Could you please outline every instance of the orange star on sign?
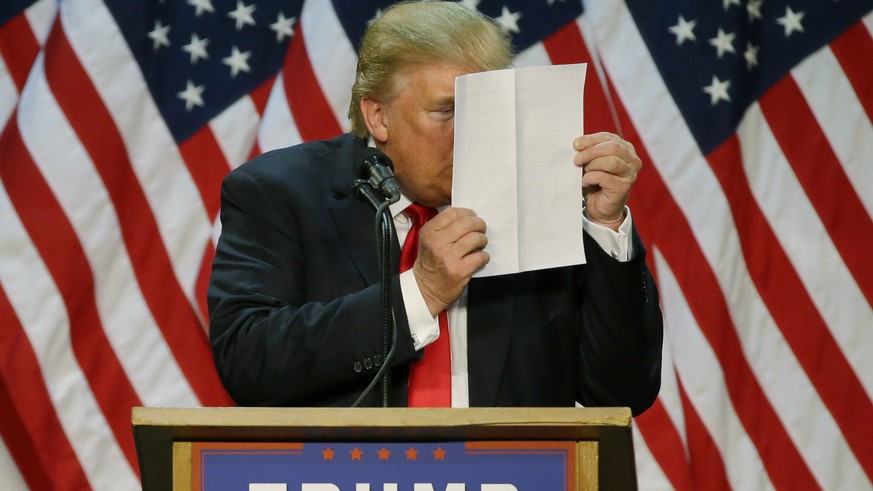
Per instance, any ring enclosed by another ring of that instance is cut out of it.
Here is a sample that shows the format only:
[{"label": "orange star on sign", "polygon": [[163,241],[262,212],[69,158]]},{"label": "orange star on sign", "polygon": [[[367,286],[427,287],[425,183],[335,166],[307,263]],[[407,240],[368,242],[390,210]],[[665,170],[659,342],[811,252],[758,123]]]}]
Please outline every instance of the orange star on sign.
[{"label": "orange star on sign", "polygon": [[323,460],[331,460],[332,462],[335,452],[328,447],[323,451],[321,452],[323,456]]},{"label": "orange star on sign", "polygon": [[435,461],[436,460],[445,460],[446,451],[444,450],[440,447],[437,448],[437,449],[433,451]]},{"label": "orange star on sign", "polygon": [[388,461],[391,453],[392,452],[383,447],[382,449],[377,452],[378,453],[378,457],[380,461],[384,460]]},{"label": "orange star on sign", "polygon": [[361,457],[363,453],[363,451],[359,450],[356,446],[354,449],[349,452],[351,456],[351,460],[355,460],[362,461]]},{"label": "orange star on sign", "polygon": [[418,451],[411,447],[410,449],[405,452],[407,459],[407,461],[412,460],[417,460]]}]

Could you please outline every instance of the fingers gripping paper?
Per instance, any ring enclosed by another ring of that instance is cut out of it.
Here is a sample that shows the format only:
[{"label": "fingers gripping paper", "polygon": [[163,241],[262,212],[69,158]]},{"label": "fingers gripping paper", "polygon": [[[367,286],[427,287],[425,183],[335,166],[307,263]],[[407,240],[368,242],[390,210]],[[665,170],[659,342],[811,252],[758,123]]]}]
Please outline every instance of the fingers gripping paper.
[{"label": "fingers gripping paper", "polygon": [[471,208],[486,221],[490,262],[473,276],[482,277],[585,263],[582,239],[582,207],[581,170],[574,165],[572,140],[583,133],[583,93],[587,64],[575,64],[513,69],[484,72],[458,77],[455,83],[455,128],[452,206]]}]

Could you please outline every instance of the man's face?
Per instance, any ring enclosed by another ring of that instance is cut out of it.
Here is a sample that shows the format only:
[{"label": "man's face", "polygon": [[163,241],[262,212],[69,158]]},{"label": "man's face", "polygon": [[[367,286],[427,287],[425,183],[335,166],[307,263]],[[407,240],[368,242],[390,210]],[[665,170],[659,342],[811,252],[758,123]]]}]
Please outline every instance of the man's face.
[{"label": "man's face", "polygon": [[454,79],[471,71],[467,68],[452,64],[430,64],[417,66],[398,75],[395,81],[397,85],[395,97],[383,105],[384,133],[373,133],[378,146],[394,163],[396,177],[407,197],[426,206],[437,207],[450,204],[452,178],[454,115]]}]

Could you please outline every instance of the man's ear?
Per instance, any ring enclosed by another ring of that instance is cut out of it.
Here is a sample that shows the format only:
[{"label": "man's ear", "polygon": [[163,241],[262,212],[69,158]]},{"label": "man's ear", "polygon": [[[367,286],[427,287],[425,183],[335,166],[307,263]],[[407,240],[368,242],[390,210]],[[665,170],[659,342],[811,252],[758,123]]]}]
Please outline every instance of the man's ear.
[{"label": "man's ear", "polygon": [[362,113],[368,130],[375,141],[381,143],[385,143],[388,138],[388,124],[384,105],[376,100],[366,97],[362,97],[360,104]]}]

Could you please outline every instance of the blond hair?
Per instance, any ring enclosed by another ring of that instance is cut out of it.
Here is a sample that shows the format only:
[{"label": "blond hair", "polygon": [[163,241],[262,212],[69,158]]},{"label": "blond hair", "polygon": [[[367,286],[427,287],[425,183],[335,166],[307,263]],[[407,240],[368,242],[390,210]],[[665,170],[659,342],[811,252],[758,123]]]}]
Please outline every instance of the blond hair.
[{"label": "blond hair", "polygon": [[367,29],[361,44],[349,112],[351,124],[350,131],[364,139],[369,135],[360,106],[363,96],[379,101],[389,101],[394,95],[396,75],[417,65],[448,62],[467,67],[472,71],[481,71],[505,68],[511,66],[513,54],[508,36],[496,22],[484,15],[454,2],[402,2],[392,6]]}]

